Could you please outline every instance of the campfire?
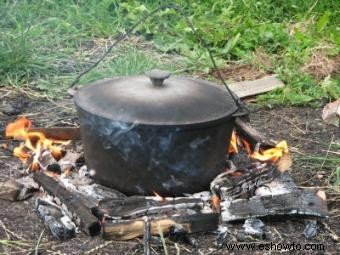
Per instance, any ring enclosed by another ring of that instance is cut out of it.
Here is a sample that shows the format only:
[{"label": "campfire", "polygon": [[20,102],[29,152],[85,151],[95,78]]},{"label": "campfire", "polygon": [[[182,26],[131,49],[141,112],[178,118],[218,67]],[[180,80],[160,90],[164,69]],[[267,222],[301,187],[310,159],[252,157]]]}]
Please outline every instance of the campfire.
[{"label": "campfire", "polygon": [[58,161],[65,156],[65,150],[62,148],[66,145],[70,143],[70,141],[64,141],[46,138],[45,134],[41,132],[33,131],[28,131],[32,127],[32,123],[28,118],[22,117],[14,122],[7,125],[5,132],[6,137],[15,139],[23,141],[19,146],[14,148],[13,153],[16,156],[23,162],[23,164],[28,166],[28,171],[31,172],[31,171],[46,170],[49,165],[46,166],[46,157],[49,157],[50,160]]},{"label": "campfire", "polygon": [[[208,190],[179,197],[163,197],[156,189],[153,196],[127,196],[119,191],[102,186],[91,179],[92,173],[85,163],[80,141],[75,141],[74,128],[69,134],[66,128],[55,128],[58,132],[52,133],[45,129],[34,129],[29,119],[22,117],[6,126],[6,136],[20,141],[19,145],[13,149],[13,154],[20,159],[26,172],[39,186],[41,191],[36,200],[36,209],[54,236],[63,239],[75,236],[78,228],[92,236],[102,232],[105,239],[126,240],[142,236],[149,243],[151,235],[173,235],[218,230],[219,238],[226,230],[220,227],[227,223],[250,219],[281,215],[310,215],[324,217],[328,215],[324,192],[318,189],[299,189],[287,173],[292,164],[286,140],[273,144],[240,119],[237,120],[226,155],[225,170],[212,181]],[[60,130],[63,130],[63,139],[58,139]],[[24,188],[24,184],[15,187]]]}]

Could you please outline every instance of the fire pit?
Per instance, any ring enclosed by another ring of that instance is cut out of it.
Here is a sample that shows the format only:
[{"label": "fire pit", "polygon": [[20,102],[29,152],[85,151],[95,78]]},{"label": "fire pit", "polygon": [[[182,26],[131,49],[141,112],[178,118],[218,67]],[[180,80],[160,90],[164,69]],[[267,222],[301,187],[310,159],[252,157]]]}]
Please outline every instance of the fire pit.
[{"label": "fire pit", "polygon": [[[324,191],[317,189],[304,190],[297,187],[287,173],[291,165],[288,147],[285,141],[275,144],[268,141],[261,135],[240,119],[236,119],[228,150],[225,155],[225,171],[217,175],[210,183],[210,190],[193,193],[180,197],[164,197],[159,195],[155,189],[153,196],[127,196],[119,191],[102,186],[91,179],[94,173],[84,163],[80,142],[63,141],[55,140],[49,130],[39,129],[32,129],[32,124],[27,118],[22,118],[8,125],[6,129],[7,136],[25,141],[14,149],[14,154],[22,160],[27,171],[44,192],[44,197],[37,199],[36,206],[38,211],[53,235],[59,238],[70,238],[76,234],[76,225],[89,235],[96,235],[102,232],[104,238],[112,240],[127,240],[144,235],[146,248],[152,235],[176,235],[183,233],[205,232],[219,229],[221,235],[227,234],[223,224],[239,220],[279,215],[309,215],[323,217],[328,215]],[[25,182],[21,185],[11,185],[20,193],[10,192],[12,200],[18,199]],[[75,138],[75,130],[69,128],[71,137]],[[220,245],[227,241],[219,236]],[[248,222],[249,226],[262,223]],[[67,129],[64,129],[64,138],[67,138]]]}]

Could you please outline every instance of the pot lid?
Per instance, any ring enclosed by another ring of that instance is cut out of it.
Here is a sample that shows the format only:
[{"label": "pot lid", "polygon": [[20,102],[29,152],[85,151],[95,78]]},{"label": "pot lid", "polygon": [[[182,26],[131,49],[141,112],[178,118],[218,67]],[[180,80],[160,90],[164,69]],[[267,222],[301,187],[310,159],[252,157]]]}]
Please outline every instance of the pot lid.
[{"label": "pot lid", "polygon": [[204,123],[218,120],[227,117],[236,112],[238,108],[230,95],[224,87],[215,85],[211,82],[200,80],[195,80],[190,78],[177,76],[170,76],[169,72],[157,70],[153,70],[143,75],[122,77],[113,79],[103,79],[83,87],[77,91],[74,100],[77,106],[90,113],[110,119],[131,123],[136,123],[154,125],[183,125]]}]

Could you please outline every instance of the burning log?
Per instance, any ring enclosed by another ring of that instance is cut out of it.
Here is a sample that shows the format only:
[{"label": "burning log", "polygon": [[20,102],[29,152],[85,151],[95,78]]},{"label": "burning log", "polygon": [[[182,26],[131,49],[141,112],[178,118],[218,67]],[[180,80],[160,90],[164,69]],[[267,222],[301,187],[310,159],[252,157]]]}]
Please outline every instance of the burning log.
[{"label": "burning log", "polygon": [[[151,235],[159,235],[160,230],[164,234],[169,234],[177,226],[181,225],[183,230],[188,233],[204,231],[208,231],[216,229],[219,221],[219,214],[213,212],[210,208],[209,202],[201,197],[181,197],[173,198],[169,197],[163,198],[159,196],[151,197],[138,197],[136,196],[110,200],[101,202],[99,208],[104,214],[109,215],[110,220],[105,220],[103,224],[103,229],[104,237],[108,239],[121,240],[126,240],[145,235],[145,229],[149,229]],[[145,218],[148,219],[146,224]],[[151,226],[144,226],[148,224]]]},{"label": "burning log", "polygon": [[235,123],[235,125],[236,133],[244,139],[254,146],[257,144],[259,144],[265,149],[271,148],[275,147],[275,143],[274,143],[270,141],[257,131],[249,125],[247,124],[239,118],[236,118]]},{"label": "burning log", "polygon": [[[160,235],[160,233],[167,234],[177,225],[182,225],[183,227],[188,233],[203,232],[214,230],[218,227],[219,219],[219,214],[215,213],[197,213],[190,215],[181,215],[169,217],[149,218],[150,224],[150,231],[151,235]],[[103,235],[105,239],[116,240],[127,240],[143,236],[145,227],[145,222],[142,217],[137,219],[123,220],[119,220],[107,221],[103,223]]]},{"label": "burning log", "polygon": [[56,140],[79,140],[81,139],[80,134],[80,128],[78,127],[51,127],[47,128],[29,128],[28,131],[29,133],[38,132],[42,133],[44,134],[46,138]]},{"label": "burning log", "polygon": [[52,178],[41,172],[37,172],[33,174],[33,178],[47,193],[53,197],[62,204],[66,206],[67,210],[68,210],[72,213],[72,217],[85,233],[92,236],[99,234],[101,230],[101,226],[99,220],[93,215],[91,211],[96,207],[95,203],[79,194],[69,191]]},{"label": "burning log", "polygon": [[231,198],[248,198],[254,195],[256,189],[262,186],[267,183],[271,182],[274,178],[278,176],[280,172],[276,170],[275,166],[271,164],[264,163],[262,164],[256,164],[256,167],[250,172],[230,171],[225,172],[217,176],[211,183],[210,189],[212,193],[218,195],[220,199]]},{"label": "burning log", "polygon": [[[48,139],[42,132],[33,132],[28,130],[32,127],[32,122],[28,119],[24,117],[21,117],[14,122],[7,125],[5,132],[5,136],[24,141],[18,147],[14,148],[13,152],[22,162],[28,166],[29,170],[33,171],[37,170],[42,169],[50,164],[53,164],[58,160],[64,156],[63,146],[69,144],[69,141]],[[42,165],[40,161],[45,161]],[[45,155],[41,155],[46,151]]]}]

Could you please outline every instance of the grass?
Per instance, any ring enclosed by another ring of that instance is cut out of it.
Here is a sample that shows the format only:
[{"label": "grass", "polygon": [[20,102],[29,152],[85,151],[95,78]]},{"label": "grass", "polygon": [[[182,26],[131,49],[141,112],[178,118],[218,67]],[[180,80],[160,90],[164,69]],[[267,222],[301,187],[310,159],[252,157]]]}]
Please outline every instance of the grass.
[{"label": "grass", "polygon": [[[162,3],[174,3],[179,5],[189,16],[198,32],[212,50],[220,67],[234,63],[250,63],[267,72],[277,73],[287,86],[283,89],[259,97],[260,101],[269,105],[290,103],[295,105],[308,104],[318,105],[324,101],[340,97],[340,86],[339,77],[332,68],[333,59],[340,53],[340,28],[339,1],[304,0],[297,3],[292,0],[282,1],[256,0],[232,1],[213,0],[190,2],[180,0],[152,1],[148,0],[128,1],[104,0],[76,0],[72,1],[64,0],[54,1],[42,0],[32,1],[26,0],[18,1],[2,0],[0,11],[0,84],[15,86],[29,85],[53,95],[63,92],[79,72],[86,69],[103,54],[113,37],[132,26],[136,21]],[[177,70],[175,65],[162,65],[163,61],[158,56],[160,52],[173,53],[183,56],[184,69],[210,73],[211,65],[205,50],[200,47],[187,25],[177,12],[171,9],[166,9],[158,12],[156,17],[145,22],[135,29],[135,34],[152,42],[159,52],[155,51],[151,54],[139,49],[128,47],[116,54],[120,56],[115,63],[111,56],[97,68],[84,77],[83,83],[110,75],[121,75],[139,73],[156,66]],[[322,75],[317,75],[318,65],[326,67]],[[270,64],[266,63],[265,56],[272,60]],[[323,60],[330,64],[312,62]],[[262,54],[257,54],[261,50]]]},{"label": "grass", "polygon": [[338,155],[340,147],[339,142],[333,141],[328,145],[324,144],[324,146],[329,146],[325,156],[309,155],[310,154],[302,155],[295,155],[294,158],[296,161],[303,162],[304,166],[313,169],[319,170],[323,170],[327,172],[328,180],[330,184],[339,188],[340,186],[340,158]]}]

